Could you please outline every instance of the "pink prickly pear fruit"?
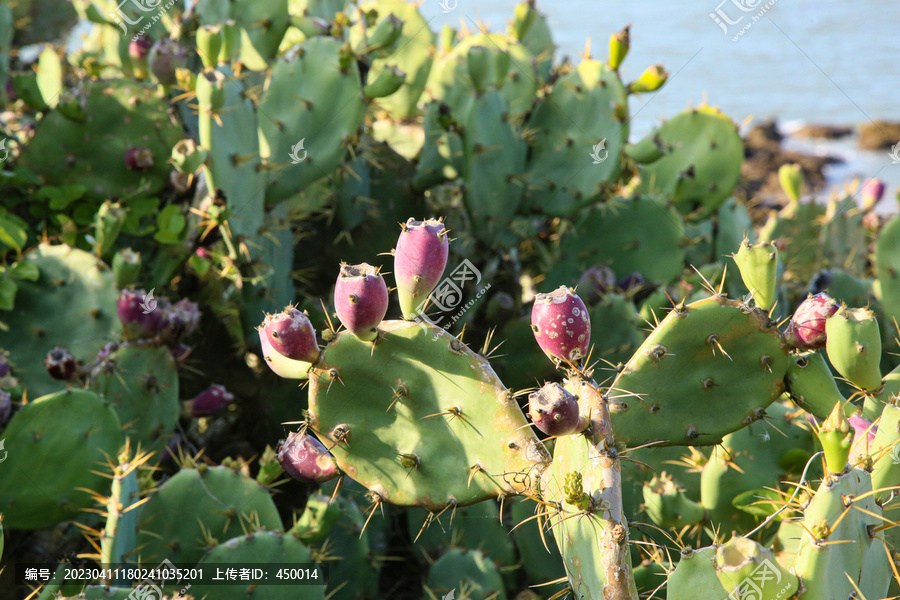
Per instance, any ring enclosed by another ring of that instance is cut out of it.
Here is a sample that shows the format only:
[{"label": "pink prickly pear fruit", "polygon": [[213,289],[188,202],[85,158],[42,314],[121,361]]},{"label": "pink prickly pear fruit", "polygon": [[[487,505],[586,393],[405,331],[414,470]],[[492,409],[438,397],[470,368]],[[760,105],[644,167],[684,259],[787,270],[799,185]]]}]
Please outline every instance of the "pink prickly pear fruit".
[{"label": "pink prickly pear fruit", "polygon": [[63,347],[57,346],[50,351],[47,355],[44,363],[49,375],[56,380],[69,381],[76,375],[77,369],[77,364],[75,358],[69,350]]},{"label": "pink prickly pear fruit", "polygon": [[147,36],[140,36],[129,41],[128,50],[128,54],[130,59],[132,74],[139,79],[147,78],[148,56],[153,45],[153,41]]},{"label": "pink prickly pear fruit", "polygon": [[274,315],[267,315],[262,325],[258,327],[263,358],[272,370],[279,376],[290,379],[303,379],[307,377],[307,371],[318,358],[319,354],[315,331],[306,314],[290,306],[282,312]]},{"label": "pink prickly pear fruit", "polygon": [[189,401],[191,418],[195,418],[214,415],[222,410],[230,403],[234,400],[234,396],[223,386],[218,384],[212,384],[205,390]]},{"label": "pink prickly pear fruit", "polygon": [[556,383],[547,383],[537,391],[529,395],[529,415],[532,421],[539,430],[550,436],[559,436],[577,433],[586,429],[589,424],[587,418],[581,415],[579,405],[575,396]]},{"label": "pink prickly pear fruit", "polygon": [[176,72],[178,68],[182,68],[186,66],[187,57],[185,49],[175,40],[164,38],[154,43],[149,52],[148,61],[150,72],[159,83],[166,86],[174,85],[177,81]]},{"label": "pink prickly pear fruit", "polygon": [[868,211],[872,209],[883,196],[885,191],[886,187],[883,181],[878,179],[869,179],[863,186],[861,192],[863,210]]},{"label": "pink prickly pear fruit", "polygon": [[276,458],[289,476],[296,480],[306,483],[322,483],[337,477],[340,473],[333,457],[319,440],[304,433],[296,432],[289,435],[287,439],[281,442],[277,451]]},{"label": "pink prickly pear fruit", "polygon": [[154,337],[159,332],[163,311],[158,305],[162,300],[157,301],[153,296],[152,289],[149,294],[142,290],[133,290],[125,289],[120,292],[117,307],[118,316],[123,328],[126,340]]},{"label": "pink prickly pear fruit", "polygon": [[403,227],[394,252],[394,272],[402,314],[405,319],[414,319],[419,315],[421,306],[441,279],[448,260],[449,250],[449,242],[448,231],[440,220],[430,219],[423,221],[415,221],[411,217]]},{"label": "pink prickly pear fruit", "polygon": [[154,163],[153,155],[149,149],[144,147],[134,147],[127,149],[125,157],[125,161],[127,168],[133,171],[142,171],[153,167]]},{"label": "pink prickly pear fruit", "polygon": [[547,356],[553,359],[575,364],[587,355],[591,333],[590,318],[584,302],[569,288],[562,286],[553,292],[536,295],[532,311],[531,325],[537,343]]},{"label": "pink prickly pear fruit", "polygon": [[851,444],[850,459],[850,463],[853,464],[864,462],[871,453],[878,427],[869,420],[857,415],[848,417],[849,424],[854,429],[854,435]]},{"label": "pink prickly pear fruit", "polygon": [[805,350],[825,348],[826,343],[826,320],[838,310],[839,306],[835,300],[826,293],[823,292],[815,295],[809,295],[798,307],[792,317],[785,331],[785,338],[789,345],[796,348]]},{"label": "pink prickly pear fruit", "polygon": [[378,269],[365,263],[357,265],[342,264],[335,287],[334,298],[335,307],[338,317],[343,325],[361,340],[370,341],[377,337],[377,327],[385,316],[388,305],[388,294],[386,284]]}]

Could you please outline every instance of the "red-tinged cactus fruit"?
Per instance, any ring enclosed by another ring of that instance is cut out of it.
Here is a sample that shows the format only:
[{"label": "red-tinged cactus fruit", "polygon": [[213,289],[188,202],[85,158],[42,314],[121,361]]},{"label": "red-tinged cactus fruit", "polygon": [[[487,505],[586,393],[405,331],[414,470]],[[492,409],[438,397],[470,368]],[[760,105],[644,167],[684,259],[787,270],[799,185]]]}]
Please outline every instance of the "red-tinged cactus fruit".
[{"label": "red-tinged cactus fruit", "polygon": [[75,358],[69,350],[61,346],[57,346],[50,351],[47,355],[44,363],[48,373],[51,377],[57,380],[66,381],[70,380],[76,375],[77,369],[77,364]]},{"label": "red-tinged cactus fruit", "polygon": [[133,290],[125,289],[120,292],[117,307],[118,316],[123,328],[126,340],[154,337],[159,331],[162,319],[163,307],[160,306],[162,299],[157,300],[153,296],[153,291],[148,293],[143,290]]},{"label": "red-tinged cactus fruit", "polygon": [[134,147],[127,150],[125,156],[125,163],[128,169],[135,171],[142,171],[153,167],[154,163],[152,152],[148,148],[142,147]]},{"label": "red-tinged cactus fruit", "polygon": [[190,413],[192,418],[210,416],[218,413],[234,400],[234,396],[224,386],[217,384],[213,384],[190,401]]},{"label": "red-tinged cactus fruit", "polygon": [[316,333],[307,314],[293,307],[289,306],[282,312],[272,315],[267,315],[259,331],[264,344],[280,355],[291,360],[313,363],[318,359],[319,351],[316,339]]},{"label": "red-tinged cactus fruit", "polygon": [[338,317],[345,328],[364,341],[374,340],[377,336],[377,327],[385,316],[388,305],[388,293],[386,284],[378,269],[365,263],[357,265],[342,264],[335,287],[334,302]]},{"label": "red-tinged cactus fruit", "polygon": [[132,74],[138,79],[146,79],[148,72],[148,57],[153,44],[152,39],[148,36],[140,36],[129,41],[128,52]]},{"label": "red-tinged cactus fruit", "polygon": [[176,362],[180,364],[186,361],[193,349],[191,346],[183,343],[177,343],[169,346],[169,349]]},{"label": "red-tinged cactus fruit", "polygon": [[785,331],[785,339],[792,347],[800,349],[819,349],[826,346],[826,320],[837,311],[839,307],[836,301],[825,292],[814,295],[810,295],[799,305],[792,317]]},{"label": "red-tinged cactus fruit", "polygon": [[168,86],[174,85],[177,81],[176,72],[178,68],[186,67],[187,57],[186,50],[175,40],[164,38],[154,43],[149,52],[148,61],[149,69],[153,76],[160,84]]},{"label": "red-tinged cactus fruit", "polygon": [[11,396],[10,393],[4,390],[0,390],[0,426],[5,425],[9,420],[12,410]]},{"label": "red-tinged cactus fruit", "polygon": [[605,265],[597,265],[586,270],[580,278],[576,287],[580,295],[587,304],[596,304],[609,292],[616,286],[616,277],[611,268]]},{"label": "red-tinged cactus fruit", "polygon": [[165,342],[170,343],[174,343],[192,333],[197,329],[201,316],[199,308],[197,304],[188,300],[184,299],[179,301],[174,305],[167,307],[163,312],[161,321],[159,334],[161,339]]},{"label": "red-tinged cactus fruit", "polygon": [[547,383],[537,391],[529,395],[529,415],[535,426],[544,433],[550,436],[561,436],[580,432],[587,428],[589,424],[588,419],[580,414],[579,404],[575,396],[556,383]]},{"label": "red-tinged cactus fruit", "polygon": [[131,59],[138,59],[147,58],[153,45],[153,41],[147,36],[140,36],[129,41],[128,50],[128,54]]},{"label": "red-tinged cactus fruit", "polygon": [[531,325],[536,341],[545,354],[550,358],[575,364],[587,355],[591,333],[590,318],[584,302],[569,288],[562,286],[553,292],[536,295],[532,311]]},{"label": "red-tinged cactus fruit", "polygon": [[287,439],[281,442],[277,451],[276,458],[288,475],[296,480],[307,483],[321,483],[331,480],[340,474],[333,456],[318,439],[304,433],[296,432],[289,435]]},{"label": "red-tinged cactus fruit", "polygon": [[862,206],[863,210],[868,211],[872,209],[883,196],[885,191],[886,187],[883,181],[878,179],[869,179],[863,186],[861,192]]},{"label": "red-tinged cactus fruit", "polygon": [[402,228],[394,253],[394,272],[402,314],[405,319],[415,319],[419,314],[420,307],[441,279],[447,263],[449,252],[449,233],[440,220],[432,219],[417,221],[410,218]]}]

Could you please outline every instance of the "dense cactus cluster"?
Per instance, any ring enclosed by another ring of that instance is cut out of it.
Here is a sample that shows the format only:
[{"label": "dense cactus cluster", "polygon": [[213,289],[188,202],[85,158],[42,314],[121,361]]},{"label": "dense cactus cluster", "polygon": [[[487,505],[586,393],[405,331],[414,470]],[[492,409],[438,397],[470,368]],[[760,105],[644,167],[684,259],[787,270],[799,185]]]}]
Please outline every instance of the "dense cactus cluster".
[{"label": "dense cactus cluster", "polygon": [[[9,3],[0,3],[0,70],[5,148],[0,229],[0,590],[30,591],[12,581],[19,562],[158,565],[328,563],[328,584],[297,586],[161,586],[169,598],[563,598],[722,600],[726,598],[877,599],[899,594],[900,371],[896,334],[900,289],[900,219],[874,213],[886,190],[879,180],[850,185],[823,204],[805,196],[802,171],[787,164],[778,173],[787,203],[751,212],[735,194],[745,151],[734,122],[711,105],[687,109],[639,140],[629,139],[630,100],[665,84],[667,72],[655,64],[626,82],[630,28],[611,35],[608,59],[556,60],[548,23],[532,1],[518,5],[505,33],[474,27],[432,32],[414,4],[402,1],[203,0],[188,4],[73,2],[86,32],[77,49],[61,51],[62,24],[24,32]],[[129,598],[139,581],[99,580],[32,585],[39,598]],[[23,39],[47,42],[32,65],[11,49]]]}]

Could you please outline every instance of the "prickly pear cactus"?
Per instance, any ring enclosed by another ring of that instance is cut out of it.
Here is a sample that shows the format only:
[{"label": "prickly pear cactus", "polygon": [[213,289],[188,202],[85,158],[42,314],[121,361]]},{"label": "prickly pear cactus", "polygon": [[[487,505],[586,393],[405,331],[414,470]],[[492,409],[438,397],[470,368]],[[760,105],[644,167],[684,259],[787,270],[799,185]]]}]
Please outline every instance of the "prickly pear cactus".
[{"label": "prickly pear cactus", "polygon": [[[348,334],[339,334],[325,349],[310,378],[310,427],[333,454],[341,470],[368,488],[382,500],[394,504],[420,506],[436,512],[453,505],[462,505],[525,491],[549,457],[527,424],[511,393],[496,377],[488,362],[440,328],[409,321],[386,321],[379,327],[381,338],[373,345]],[[452,440],[452,452],[443,444],[430,443],[435,440]]]},{"label": "prickly pear cactus", "polygon": [[[93,503],[92,493],[101,494],[107,489],[109,480],[102,470],[108,457],[116,455],[123,440],[120,422],[110,404],[92,392],[80,390],[69,390],[34,399],[17,412],[3,433],[5,444],[3,468],[4,476],[0,482],[0,505],[6,526],[24,529],[50,528],[60,522],[74,518]],[[39,478],[40,473],[54,473],[53,477]],[[57,468],[61,460],[66,464],[65,470]]]}]

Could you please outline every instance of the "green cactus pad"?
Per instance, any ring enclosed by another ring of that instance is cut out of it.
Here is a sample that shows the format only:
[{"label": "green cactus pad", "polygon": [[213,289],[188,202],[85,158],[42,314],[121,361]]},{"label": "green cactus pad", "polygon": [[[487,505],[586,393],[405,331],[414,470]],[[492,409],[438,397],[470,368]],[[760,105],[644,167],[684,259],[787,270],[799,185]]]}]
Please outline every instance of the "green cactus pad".
[{"label": "green cactus pad", "polygon": [[[799,551],[791,568],[801,580],[806,589],[804,597],[818,599],[849,597],[854,590],[852,583],[866,588],[876,582],[861,582],[861,575],[865,558],[874,541],[869,532],[869,528],[876,528],[884,524],[879,517],[881,510],[870,493],[872,489],[869,473],[858,469],[852,469],[836,478],[829,478],[823,482],[804,511],[804,532],[801,538]],[[887,560],[887,556],[882,551],[881,560]],[[884,597],[880,594],[870,597]]]},{"label": "green cactus pad", "polygon": [[431,565],[425,586],[432,593],[424,592],[423,597],[440,597],[449,598],[454,597],[453,592],[459,593],[460,597],[472,600],[506,600],[507,596],[501,574],[490,560],[484,554],[477,550],[452,549]]},{"label": "green cactus pad", "polygon": [[615,198],[587,213],[576,222],[574,230],[563,236],[554,265],[547,270],[547,277],[541,288],[548,291],[560,285],[569,285],[578,280],[585,270],[598,264],[608,264],[620,278],[639,271],[647,280],[668,283],[680,275],[684,266],[684,250],[682,246],[684,235],[684,223],[676,211],[665,206],[664,202],[655,198],[643,196],[630,200]]},{"label": "green cactus pad", "polygon": [[597,60],[583,59],[577,68],[558,79],[552,90],[537,106],[528,122],[529,143],[532,148],[526,185],[526,204],[548,215],[566,215],[594,200],[619,174],[621,168],[620,153],[629,133],[626,124],[627,94],[616,73]]},{"label": "green cactus pad", "polygon": [[[380,339],[373,345],[344,332],[328,345],[310,377],[309,424],[334,455],[341,470],[391,504],[420,506],[436,512],[452,504],[465,505],[495,497],[518,493],[531,486],[534,472],[550,458],[530,428],[509,390],[504,387],[487,362],[442,329],[409,321],[384,321],[380,327]],[[410,457],[403,465],[402,454]]]},{"label": "green cactus pad", "polygon": [[465,187],[465,200],[475,233],[485,241],[499,245],[509,244],[516,239],[509,227],[510,216],[517,210],[522,199],[523,187],[510,182],[525,171],[527,147],[518,130],[509,120],[509,106],[500,92],[494,90],[472,96],[461,113],[466,115],[463,137],[463,179]]},{"label": "green cactus pad", "polygon": [[[130,79],[89,81],[84,84],[84,108],[88,118],[82,123],[74,122],[56,111],[49,112],[37,125],[34,138],[24,148],[18,165],[34,171],[47,185],[80,184],[86,186],[88,197],[100,199],[115,197],[131,199],[155,195],[168,183],[171,166],[167,163],[172,147],[182,136],[181,128],[175,123],[169,113],[167,103],[156,95],[154,86],[140,84]],[[143,171],[132,171],[126,165],[125,158],[127,150],[134,147],[146,147],[153,156],[153,166]]]},{"label": "green cactus pad", "polygon": [[[225,467],[207,467],[202,464],[200,469],[190,468],[183,469],[163,484],[140,510],[138,544],[142,561],[155,564],[166,558],[176,564],[195,564],[208,548],[207,541],[213,546],[242,534],[248,525],[258,526],[269,531],[281,531],[282,524],[277,510],[267,490],[248,477]],[[204,530],[211,536],[212,540],[205,539]]]},{"label": "green cactus pad", "polygon": [[896,485],[900,477],[900,430],[900,409],[895,405],[888,405],[883,409],[874,441],[871,446],[871,454],[874,461],[874,465],[871,477],[873,488],[880,491],[876,492],[876,500],[880,503],[884,503],[892,494],[892,490],[886,489]]},{"label": "green cactus pad", "polygon": [[667,580],[667,600],[724,600],[729,592],[725,590],[718,578],[716,569],[717,561],[717,547],[707,547],[691,551],[682,552],[682,557]]},{"label": "green cactus pad", "polygon": [[833,375],[823,355],[818,352],[790,356],[788,373],[785,379],[790,396],[800,407],[821,419],[827,418],[837,401],[846,404],[845,411],[848,416],[857,410],[852,404],[848,404],[838,388]]},{"label": "green cactus pad", "polygon": [[[314,556],[324,556],[329,570],[329,579],[326,591],[330,599],[339,600],[354,600],[363,596],[366,591],[372,591],[366,589],[373,574],[378,575],[375,566],[370,559],[370,531],[368,527],[364,530],[365,518],[353,500],[340,496],[336,500],[338,516],[329,531],[324,541],[319,544],[310,546]],[[383,519],[381,513],[372,516],[373,521]]]},{"label": "green cactus pad", "polygon": [[[466,58],[470,48],[477,46],[487,48],[490,55],[488,62],[493,66],[488,77],[488,84],[493,86],[505,77],[500,91],[509,105],[510,119],[514,120],[530,110],[537,90],[537,79],[531,53],[521,44],[501,34],[489,34],[479,33],[463,40],[448,53],[438,58],[433,64],[423,97],[424,101],[437,100],[449,105],[451,113],[458,119],[474,93],[474,86],[469,75]],[[503,63],[497,60],[497,53],[509,52],[508,70],[498,73],[496,68]]]},{"label": "green cactus pad", "polygon": [[[547,521],[543,518],[539,524],[537,519],[533,518],[537,510],[544,510],[535,501],[527,498],[516,498],[511,504],[510,511],[514,528],[511,533],[516,545],[526,576],[526,580],[529,585],[537,585],[560,579],[566,575],[559,549],[554,540],[552,531],[547,527]],[[540,527],[545,528],[542,536]]]},{"label": "green cactus pad", "polygon": [[134,448],[139,444],[142,450],[153,453],[159,453],[164,449],[172,436],[180,414],[179,383],[175,361],[167,347],[124,345],[110,357],[111,363],[105,363],[92,374],[90,388],[112,403],[122,424],[125,436],[131,439]]},{"label": "green cactus pad", "polygon": [[675,207],[682,213],[693,219],[702,218],[716,211],[731,194],[738,182],[744,155],[743,145],[735,125],[730,119],[715,108],[705,106],[686,111],[663,123],[650,137],[658,139],[663,148],[663,157],[640,167],[641,190],[647,193],[659,193],[671,198]]},{"label": "green cactus pad", "polygon": [[[221,190],[225,197],[226,205],[230,212],[229,225],[233,234],[239,236],[255,236],[262,223],[265,194],[264,189],[265,178],[260,172],[260,138],[257,132],[257,121],[253,105],[247,97],[240,81],[234,74],[229,66],[224,65],[218,68],[222,78],[220,94],[225,98],[221,108],[215,109],[211,98],[207,98],[207,94],[198,93],[199,116],[199,139],[202,149],[208,153],[204,171],[210,191]],[[201,73],[198,82],[205,77]]]},{"label": "green cactus pad", "polygon": [[[230,539],[209,550],[197,564],[218,565],[228,563],[243,565],[286,563],[297,564],[296,568],[307,568],[311,562],[310,551],[296,537],[278,532],[260,531]],[[192,585],[187,592],[194,598],[214,598],[218,600],[241,600],[251,597],[255,600],[322,600],[325,596],[325,585],[284,585],[282,580],[280,585],[242,585],[238,582],[228,585],[202,584]],[[270,573],[270,577],[276,576]]]},{"label": "green cactus pad", "polygon": [[617,439],[633,446],[651,442],[662,442],[667,445],[705,445],[718,443],[723,436],[761,418],[766,408],[782,394],[788,365],[788,355],[777,330],[763,311],[720,296],[713,296],[669,312],[629,361],[613,383],[609,392],[612,417]]},{"label": "green cactus pad", "polygon": [[653,522],[661,527],[672,529],[679,529],[686,525],[693,525],[701,522],[704,517],[704,508],[686,496],[684,492],[672,478],[663,471],[644,485],[643,496],[647,514]]},{"label": "green cactus pad", "polygon": [[893,323],[894,319],[900,324],[900,251],[900,216],[894,216],[884,226],[879,233],[876,244],[875,260],[882,301],[885,308],[888,323]]},{"label": "green cactus pad", "polygon": [[778,261],[778,252],[774,244],[770,242],[751,245],[747,238],[741,244],[737,252],[733,255],[733,259],[737,265],[743,282],[760,308],[767,311],[771,309],[776,299],[776,285]]},{"label": "green cactus pad", "polygon": [[717,549],[717,575],[724,589],[732,595],[758,592],[761,598],[789,598],[800,589],[797,577],[776,562],[771,551],[752,540],[741,537],[736,537]]},{"label": "green cactus pad", "polygon": [[331,37],[315,37],[306,40],[274,65],[267,87],[259,104],[259,134],[260,152],[268,178],[267,203],[272,204],[289,197],[318,179],[331,173],[343,161],[348,140],[362,123],[365,107],[361,94],[360,74],[355,60],[343,71],[340,64],[341,43]]},{"label": "green cactus pad", "polygon": [[844,306],[826,320],[826,350],[830,361],[837,371],[853,385],[863,390],[870,391],[878,390],[882,384],[880,365],[882,350],[881,336],[878,323],[873,312],[867,309],[848,309]]},{"label": "green cactus pad", "polygon": [[[4,526],[22,529],[38,529],[52,527],[60,522],[74,518],[95,502],[87,489],[99,494],[108,491],[109,479],[103,475],[108,458],[117,454],[122,441],[119,421],[113,409],[96,394],[81,390],[71,390],[48,395],[28,403],[15,414],[3,433],[4,449],[3,476],[0,480],[0,512],[4,513]],[[52,477],[42,476],[52,472]]]},{"label": "green cactus pad", "polygon": [[375,11],[379,20],[390,14],[404,21],[401,34],[388,58],[374,58],[370,68],[370,73],[378,73],[388,66],[395,66],[406,74],[406,79],[401,89],[389,96],[378,101],[378,107],[386,111],[392,119],[399,120],[411,118],[417,114],[417,104],[424,90],[432,66],[434,48],[436,37],[415,5],[401,0],[379,0],[375,2],[362,2],[358,8],[365,13]]},{"label": "green cactus pad", "polygon": [[288,0],[231,0],[231,15],[240,31],[240,61],[250,70],[263,71],[269,68],[268,61],[275,56],[289,23]]},{"label": "green cactus pad", "polygon": [[780,256],[785,269],[791,273],[796,280],[807,282],[821,266],[819,251],[820,223],[825,214],[825,207],[812,203],[793,203],[778,212],[771,211],[767,221],[759,231],[759,241],[779,242],[787,246]]},{"label": "green cactus pad", "polygon": [[78,360],[90,363],[95,359],[97,350],[119,330],[116,308],[117,296],[112,273],[103,263],[87,252],[64,245],[53,246],[42,244],[26,255],[25,262],[38,268],[39,278],[35,281],[17,280],[18,288],[15,305],[9,316],[3,319],[9,326],[5,343],[22,384],[30,397],[37,397],[59,390],[60,384],[49,376],[43,364],[48,351],[57,346],[67,347]]}]

